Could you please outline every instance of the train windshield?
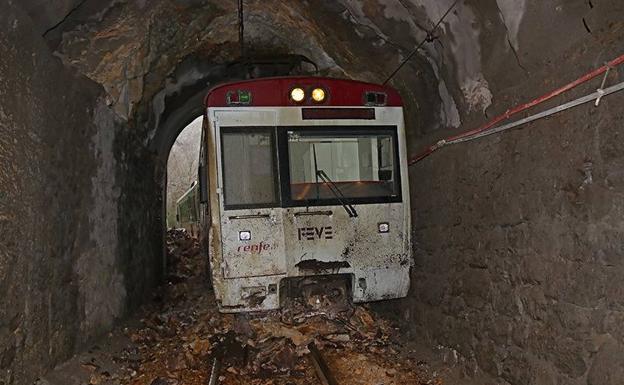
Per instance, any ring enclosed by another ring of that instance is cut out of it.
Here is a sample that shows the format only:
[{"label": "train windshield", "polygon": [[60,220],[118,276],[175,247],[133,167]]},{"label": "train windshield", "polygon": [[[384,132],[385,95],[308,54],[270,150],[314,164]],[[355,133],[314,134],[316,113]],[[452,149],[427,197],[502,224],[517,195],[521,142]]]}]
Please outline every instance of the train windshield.
[{"label": "train windshield", "polygon": [[337,192],[332,187],[337,188],[339,193],[353,203],[384,201],[394,201],[400,197],[400,187],[398,171],[396,132],[392,130],[381,129],[373,130],[348,128],[327,130],[311,129],[289,129],[287,133],[290,185],[290,201],[296,204],[301,202],[328,203],[337,199]]},{"label": "train windshield", "polygon": [[222,173],[225,210],[269,207],[397,202],[401,200],[400,182],[396,128],[316,127],[287,128],[283,127],[222,127],[221,136]]}]

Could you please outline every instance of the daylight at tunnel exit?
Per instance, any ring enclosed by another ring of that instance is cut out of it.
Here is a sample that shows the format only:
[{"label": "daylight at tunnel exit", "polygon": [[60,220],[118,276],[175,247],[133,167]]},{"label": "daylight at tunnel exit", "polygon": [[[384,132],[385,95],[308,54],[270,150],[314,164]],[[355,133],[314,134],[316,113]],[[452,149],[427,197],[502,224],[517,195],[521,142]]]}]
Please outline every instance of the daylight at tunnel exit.
[{"label": "daylight at tunnel exit", "polygon": [[624,385],[624,0],[0,0],[0,385]]}]

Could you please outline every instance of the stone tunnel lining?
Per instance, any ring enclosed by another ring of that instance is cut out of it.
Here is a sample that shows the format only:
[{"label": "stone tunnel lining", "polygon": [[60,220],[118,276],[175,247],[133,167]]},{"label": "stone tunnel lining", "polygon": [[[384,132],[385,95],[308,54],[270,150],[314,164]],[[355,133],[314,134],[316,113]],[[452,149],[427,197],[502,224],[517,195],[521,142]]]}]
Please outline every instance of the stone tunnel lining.
[{"label": "stone tunnel lining", "polygon": [[[0,5],[3,24],[12,27],[0,32],[4,55],[0,60],[0,85],[15,96],[0,104],[1,134],[18,139],[17,143],[1,142],[6,153],[37,167],[8,167],[7,157],[0,160],[3,172],[0,221],[8,236],[3,241],[2,285],[0,324],[0,380],[9,383],[37,374],[68,357],[87,340],[143,301],[158,280],[162,240],[161,223],[162,151],[170,145],[171,129],[182,129],[184,104],[212,70],[181,66],[197,55],[199,62],[222,63],[232,59],[236,48],[231,5],[208,1],[102,2],[71,0],[40,4],[32,1]],[[621,293],[622,251],[618,246],[622,231],[622,147],[617,128],[622,124],[622,104],[616,95],[599,109],[586,108],[537,124],[535,129],[515,132],[478,143],[446,150],[410,171],[413,201],[420,204],[414,212],[415,237],[421,249],[415,254],[414,284],[408,305],[410,321],[430,340],[456,353],[462,365],[497,376],[510,383],[615,384],[624,374],[621,363],[612,361],[624,351]],[[394,82],[409,103],[410,148],[419,148],[450,128],[484,121],[484,114],[500,113],[514,101],[529,99],[549,84],[559,84],[622,51],[622,2],[606,0],[591,6],[581,1],[560,4],[501,0],[477,5],[463,3],[443,27],[439,36]],[[249,1],[249,43],[266,52],[298,51],[315,59],[332,74],[379,82],[449,4],[433,0],[354,2],[344,0],[311,9],[298,1],[269,8],[267,2]],[[84,261],[96,261],[122,301],[102,299]],[[109,303],[99,326],[93,323],[92,303]],[[17,194],[20,179],[45,181]],[[46,42],[67,66],[92,81],[63,68],[46,48]],[[31,241],[19,241],[25,232],[39,234]],[[104,111],[104,97],[117,116]],[[59,74],[58,79],[41,79],[44,73]],[[18,216],[25,225],[13,226]]]}]

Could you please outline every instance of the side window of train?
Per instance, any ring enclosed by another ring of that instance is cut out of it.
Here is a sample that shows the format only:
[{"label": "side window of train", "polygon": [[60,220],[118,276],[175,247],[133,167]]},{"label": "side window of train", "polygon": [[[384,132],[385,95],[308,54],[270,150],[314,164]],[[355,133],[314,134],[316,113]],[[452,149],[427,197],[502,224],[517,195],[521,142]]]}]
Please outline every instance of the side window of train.
[{"label": "side window of train", "polygon": [[277,174],[275,156],[274,130],[272,128],[256,127],[243,128],[223,127],[221,135],[222,147],[221,146],[225,209],[238,209],[260,207],[273,207],[278,205]]},{"label": "side window of train", "polygon": [[208,186],[207,169],[206,165],[207,163],[206,140],[206,134],[207,120],[204,115],[204,121],[202,129],[201,140],[200,155],[198,171],[199,195],[199,199],[200,203],[208,203],[209,199]]},{"label": "side window of train", "polygon": [[204,164],[200,164],[198,171],[199,175],[198,175],[200,199],[200,203],[207,203],[209,199],[208,196],[208,185],[206,165]]}]

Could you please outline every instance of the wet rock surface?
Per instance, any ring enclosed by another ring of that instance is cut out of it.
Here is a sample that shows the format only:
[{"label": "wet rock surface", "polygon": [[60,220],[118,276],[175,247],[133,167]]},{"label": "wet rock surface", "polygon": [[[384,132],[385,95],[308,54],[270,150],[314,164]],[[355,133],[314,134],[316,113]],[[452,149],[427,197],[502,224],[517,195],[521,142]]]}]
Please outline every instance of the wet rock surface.
[{"label": "wet rock surface", "polygon": [[[119,242],[117,225],[124,220],[118,216],[117,187],[121,180],[113,148],[119,124],[106,105],[103,89],[95,83],[65,68],[34,32],[31,20],[12,2],[1,1],[0,7],[0,123],[0,384],[29,383],[38,375],[70,357],[90,339],[111,329],[115,320],[125,315],[127,299],[140,293],[128,293],[124,280],[144,281],[143,273],[152,269],[126,271],[121,265],[119,250],[126,244]],[[137,262],[143,258],[139,250],[134,256]]]},{"label": "wet rock surface", "polygon": [[200,255],[197,242],[183,230],[171,230],[169,234],[168,249],[170,272],[168,276],[169,284],[155,295],[155,301],[141,309],[140,317],[117,329],[85,353],[61,367],[40,381],[41,385],[99,384],[104,385],[208,385],[215,360],[219,362],[218,384],[292,385],[320,384],[310,356],[311,343],[317,348],[339,384],[352,385],[386,384],[433,385],[469,383],[451,381],[450,369],[435,369],[403,341],[399,330],[388,321],[364,306],[336,306],[313,311],[302,301],[284,311],[256,314],[222,314],[218,312],[214,299],[206,282],[204,261]]},{"label": "wet rock surface", "polygon": [[[574,385],[623,383],[624,361],[607,359],[624,347],[622,328],[624,305],[621,299],[624,252],[621,241],[624,200],[622,194],[624,160],[622,156],[623,93],[602,101],[599,108],[590,104],[526,126],[522,129],[447,149],[412,168],[410,176],[414,202],[419,202],[414,212],[416,254],[412,283],[412,321],[433,340],[459,355],[468,368],[485,371],[511,384],[559,384]],[[613,20],[605,9],[620,13],[622,2],[605,4],[587,11],[600,27],[585,35],[571,33],[565,44],[551,44],[550,61],[540,60],[541,70],[533,62],[533,76],[508,87],[501,81],[495,93],[501,102],[492,110],[493,116],[520,102],[528,101],[597,67],[604,61],[624,53],[622,22]],[[600,78],[551,103],[556,104],[593,92],[600,84]],[[520,28],[520,53],[532,34],[525,28]],[[564,6],[558,18],[572,25],[572,11]],[[621,67],[607,79],[608,85],[623,81]]]}]

